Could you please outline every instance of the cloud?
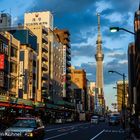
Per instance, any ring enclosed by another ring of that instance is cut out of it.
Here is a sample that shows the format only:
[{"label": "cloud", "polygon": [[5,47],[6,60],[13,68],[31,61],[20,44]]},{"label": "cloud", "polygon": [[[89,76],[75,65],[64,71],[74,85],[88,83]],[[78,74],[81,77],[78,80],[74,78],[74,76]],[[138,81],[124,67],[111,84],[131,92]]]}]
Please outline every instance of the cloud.
[{"label": "cloud", "polygon": [[124,15],[122,15],[122,14],[118,12],[113,12],[115,13],[111,13],[107,15],[103,15],[104,18],[110,20],[108,21],[115,23],[113,22],[117,22],[121,23],[122,21],[123,18],[124,20]]},{"label": "cloud", "polygon": [[111,9],[113,8],[112,4],[110,2],[102,1],[104,0],[100,1],[99,1],[95,3],[96,9],[96,13],[100,13],[104,11],[104,10]]}]

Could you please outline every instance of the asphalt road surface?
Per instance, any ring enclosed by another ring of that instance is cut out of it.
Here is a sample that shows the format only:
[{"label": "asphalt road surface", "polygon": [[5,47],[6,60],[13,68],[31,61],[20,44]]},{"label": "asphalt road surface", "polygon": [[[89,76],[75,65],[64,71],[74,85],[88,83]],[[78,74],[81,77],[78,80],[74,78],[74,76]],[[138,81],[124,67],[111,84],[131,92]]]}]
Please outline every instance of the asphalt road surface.
[{"label": "asphalt road surface", "polygon": [[81,123],[59,124],[60,125],[48,126],[46,129],[46,135],[44,139],[45,140],[124,140],[124,139],[126,136],[126,134],[124,130],[122,130],[120,126],[110,126],[106,123],[104,122],[100,122],[99,124]]}]

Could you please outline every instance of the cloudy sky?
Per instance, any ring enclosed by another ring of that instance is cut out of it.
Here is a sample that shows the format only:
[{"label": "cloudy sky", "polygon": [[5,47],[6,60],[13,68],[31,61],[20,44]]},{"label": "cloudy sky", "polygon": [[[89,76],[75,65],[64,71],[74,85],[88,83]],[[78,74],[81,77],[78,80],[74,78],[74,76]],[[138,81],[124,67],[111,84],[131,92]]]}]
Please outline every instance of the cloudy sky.
[{"label": "cloudy sky", "polygon": [[0,0],[0,11],[3,12],[11,13],[13,25],[17,25],[17,23],[23,23],[24,12],[51,11],[54,16],[54,26],[63,29],[67,29],[71,32],[72,64],[77,68],[81,68],[86,70],[88,79],[91,81],[95,81],[96,73],[96,62],[94,56],[96,52],[97,28],[97,17],[96,15],[98,12],[101,13],[101,25],[102,39],[103,43],[102,46],[105,57],[104,58],[104,92],[107,105],[111,107],[111,103],[116,102],[115,96],[116,92],[113,88],[113,86],[116,86],[116,81],[123,79],[121,76],[114,74],[108,74],[108,70],[112,69],[117,71],[121,73],[125,73],[127,77],[128,70],[127,59],[127,52],[128,44],[134,41],[134,36],[126,32],[122,31],[115,33],[110,33],[109,27],[113,26],[117,26],[125,28],[129,30],[133,31],[133,26],[134,12],[138,9],[139,5],[139,0],[23,0]]}]

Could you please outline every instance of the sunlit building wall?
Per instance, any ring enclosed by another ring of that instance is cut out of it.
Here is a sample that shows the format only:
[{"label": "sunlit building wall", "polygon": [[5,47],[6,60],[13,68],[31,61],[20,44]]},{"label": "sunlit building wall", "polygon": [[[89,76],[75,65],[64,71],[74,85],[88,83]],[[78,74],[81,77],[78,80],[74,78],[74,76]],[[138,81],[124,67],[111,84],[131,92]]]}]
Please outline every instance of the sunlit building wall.
[{"label": "sunlit building wall", "polygon": [[38,83],[37,90],[37,101],[42,101],[47,98],[53,100],[52,82],[53,76],[53,70],[52,72],[53,66],[53,49],[53,30],[52,32],[53,26],[53,17],[51,13],[49,12],[35,12],[31,13],[25,13],[24,20],[24,25],[28,27],[37,37],[38,49],[38,59],[37,63],[38,69],[38,80],[37,85]]},{"label": "sunlit building wall", "polygon": [[11,35],[10,33],[6,32],[1,32],[0,35],[0,93],[6,95],[14,97],[17,97],[18,95],[18,79],[19,73],[18,75],[19,67],[19,54],[20,42]]},{"label": "sunlit building wall", "polygon": [[[122,104],[124,97],[124,92],[123,81],[117,81],[117,108],[120,113],[122,110]],[[127,108],[128,104],[128,81],[125,81],[125,105]]]},{"label": "sunlit building wall", "polygon": [[63,44],[62,52],[63,62],[62,66],[63,68],[62,74],[63,86],[63,99],[67,100],[68,101],[72,101],[73,96],[72,98],[71,85],[71,79],[70,72],[71,62],[70,64],[71,58],[71,53],[70,38],[70,34],[68,30],[55,29],[54,32],[58,37],[60,42]]},{"label": "sunlit building wall", "polygon": [[18,98],[29,99],[34,101],[36,100],[37,86],[37,38],[30,30],[23,27],[22,28],[15,30],[11,30],[10,33],[14,35],[13,36],[19,40],[21,45],[20,47],[19,60],[19,80],[18,85],[19,83],[18,90]]},{"label": "sunlit building wall", "polygon": [[88,85],[88,89],[87,87],[88,93],[88,111],[93,112],[94,112],[95,104],[95,89],[96,87],[95,82],[89,82]]},{"label": "sunlit building wall", "polygon": [[87,109],[87,105],[88,105],[86,97],[87,97],[87,87],[86,72],[82,69],[75,69],[73,66],[71,69],[71,79],[73,87],[72,90],[74,90],[74,94],[76,95],[74,95],[77,101],[76,104],[82,105],[81,109],[83,109],[80,111],[85,111]]}]

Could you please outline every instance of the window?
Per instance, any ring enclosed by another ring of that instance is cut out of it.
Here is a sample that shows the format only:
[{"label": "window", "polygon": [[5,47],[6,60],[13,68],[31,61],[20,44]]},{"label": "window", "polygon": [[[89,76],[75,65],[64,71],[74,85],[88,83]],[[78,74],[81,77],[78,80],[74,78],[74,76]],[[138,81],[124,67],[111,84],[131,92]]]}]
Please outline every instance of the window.
[{"label": "window", "polygon": [[13,47],[11,47],[11,57],[17,57],[17,49]]},{"label": "window", "polygon": [[20,61],[24,61],[24,51],[21,51],[20,54]]},{"label": "window", "polygon": [[14,78],[15,79],[10,79],[10,88],[16,88],[16,79]]},{"label": "window", "polygon": [[17,71],[17,65],[15,63],[11,62],[10,67],[10,72],[12,73],[16,73]]}]

